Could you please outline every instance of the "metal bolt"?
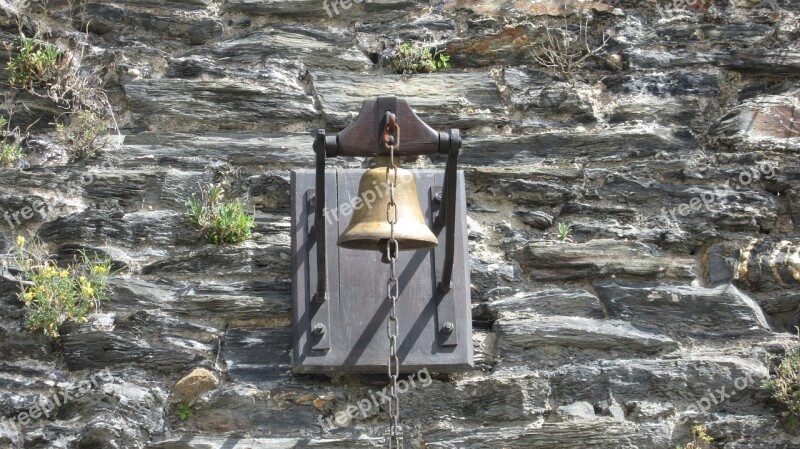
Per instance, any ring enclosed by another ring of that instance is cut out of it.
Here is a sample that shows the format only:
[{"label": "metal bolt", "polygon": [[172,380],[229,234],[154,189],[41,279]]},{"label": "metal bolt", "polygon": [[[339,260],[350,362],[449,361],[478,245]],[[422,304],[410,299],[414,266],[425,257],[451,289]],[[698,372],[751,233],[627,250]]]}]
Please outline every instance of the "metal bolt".
[{"label": "metal bolt", "polygon": [[441,331],[442,332],[446,334],[453,334],[451,333],[455,330],[455,326],[454,323],[448,321],[443,324]]},{"label": "metal bolt", "polygon": [[321,323],[317,323],[314,327],[312,331],[312,334],[316,336],[322,336],[324,335],[326,331],[326,326]]},{"label": "metal bolt", "polygon": [[310,193],[308,197],[308,203],[309,207],[314,207],[316,204],[316,197],[315,193]]}]

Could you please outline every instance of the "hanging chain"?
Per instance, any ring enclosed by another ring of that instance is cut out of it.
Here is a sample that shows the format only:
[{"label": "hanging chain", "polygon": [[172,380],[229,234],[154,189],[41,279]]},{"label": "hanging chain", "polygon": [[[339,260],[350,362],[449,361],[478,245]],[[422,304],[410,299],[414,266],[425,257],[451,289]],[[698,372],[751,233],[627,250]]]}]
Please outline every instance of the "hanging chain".
[{"label": "hanging chain", "polygon": [[392,114],[387,125],[387,133],[397,130],[397,141],[388,139],[384,142],[390,153],[390,163],[386,173],[386,182],[389,192],[389,201],[387,205],[387,221],[390,227],[390,236],[387,242],[386,253],[390,270],[387,285],[387,293],[389,301],[389,317],[387,323],[387,329],[389,341],[389,349],[388,374],[391,382],[389,400],[390,431],[387,448],[392,449],[402,449],[402,443],[399,428],[399,402],[397,386],[400,368],[400,362],[397,353],[397,340],[399,333],[399,323],[396,313],[396,303],[399,296],[399,284],[396,274],[396,264],[399,248],[399,244],[395,237],[395,226],[398,221],[398,210],[395,201],[395,188],[397,184],[397,167],[394,160],[394,153],[399,144],[400,130]]}]

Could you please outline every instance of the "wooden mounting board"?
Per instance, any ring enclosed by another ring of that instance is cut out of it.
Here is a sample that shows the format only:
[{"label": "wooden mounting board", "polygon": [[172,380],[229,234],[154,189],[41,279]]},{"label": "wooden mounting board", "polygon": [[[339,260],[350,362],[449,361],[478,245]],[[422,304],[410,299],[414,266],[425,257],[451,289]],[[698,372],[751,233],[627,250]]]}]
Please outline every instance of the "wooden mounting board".
[{"label": "wooden mounting board", "polygon": [[[313,203],[308,200],[314,193],[314,170],[293,171],[291,180],[292,208],[292,222],[293,318],[294,328],[292,360],[293,370],[299,373],[351,372],[386,372],[388,357],[387,319],[388,315],[387,288],[388,266],[382,262],[379,252],[358,251],[339,248],[335,243],[348,224],[351,216],[339,216],[339,204],[351,203],[358,193],[358,186],[363,170],[331,169],[326,174],[326,228],[329,300],[323,305],[312,303],[316,275]],[[466,205],[463,172],[458,172],[457,207],[453,288],[446,296],[436,293],[436,273],[441,271],[446,233],[442,227],[432,225],[436,206],[431,197],[442,187],[444,173],[440,170],[414,170],[421,206],[431,228],[439,238],[439,247],[431,250],[401,251],[397,269],[400,286],[397,313],[400,325],[398,348],[402,371],[414,371],[425,368],[432,372],[453,372],[469,370],[473,368],[473,354],[469,270],[466,223]],[[453,333],[448,335],[439,331],[446,320],[456,324]],[[326,331],[322,336],[314,335],[311,330],[318,324],[324,324]]]}]

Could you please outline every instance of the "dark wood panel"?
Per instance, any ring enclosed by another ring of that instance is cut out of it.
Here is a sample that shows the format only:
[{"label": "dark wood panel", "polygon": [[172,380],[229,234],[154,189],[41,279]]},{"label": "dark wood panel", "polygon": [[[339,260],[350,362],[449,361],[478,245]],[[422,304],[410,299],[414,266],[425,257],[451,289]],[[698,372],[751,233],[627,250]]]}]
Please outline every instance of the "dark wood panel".
[{"label": "dark wood panel", "polygon": [[[337,204],[351,203],[358,193],[358,186],[363,170],[340,170],[327,173],[328,207],[327,224],[330,294],[330,351],[311,351],[309,346],[311,326],[306,315],[311,307],[307,276],[315,276],[315,272],[309,272],[308,254],[303,242],[308,239],[309,228],[294,231],[293,266],[305,268],[295,270],[294,291],[295,342],[293,366],[296,372],[385,372],[388,358],[387,320],[388,314],[387,293],[388,265],[382,262],[380,253],[343,249],[335,245],[338,235],[348,226],[351,216],[339,216]],[[454,319],[456,326],[452,338],[439,339],[438,322],[444,319],[437,316],[435,250],[401,252],[398,261],[398,277],[400,281],[400,293],[397,308],[400,325],[398,352],[403,370],[417,370],[425,367],[434,372],[460,371],[471,368],[473,355],[466,227],[466,210],[463,173],[458,173],[458,209],[456,240],[456,261],[451,298],[453,311],[446,319]],[[444,172],[432,170],[415,170],[419,200],[429,226],[434,221],[430,193],[431,188],[442,184]],[[313,186],[313,170],[295,172],[292,179],[293,209],[293,223],[298,224],[296,218],[307,205],[295,196]],[[438,233],[441,247],[445,244],[443,231]]]},{"label": "dark wood panel", "polygon": [[376,100],[366,100],[356,120],[349,126],[338,134],[336,155],[356,157],[361,156],[372,156],[380,154],[388,154],[382,143],[380,137],[382,130],[378,125],[382,123],[386,110],[395,111],[401,131],[401,143],[399,154],[405,156],[441,153],[440,134],[422,121],[413,111],[407,100],[396,98],[388,97]]}]

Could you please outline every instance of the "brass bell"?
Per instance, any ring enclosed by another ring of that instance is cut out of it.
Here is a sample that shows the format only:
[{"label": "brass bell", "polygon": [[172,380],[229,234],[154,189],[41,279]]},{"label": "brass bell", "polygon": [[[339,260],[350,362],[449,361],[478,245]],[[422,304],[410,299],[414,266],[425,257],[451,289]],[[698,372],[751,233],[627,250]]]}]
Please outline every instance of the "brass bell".
[{"label": "brass bell", "polygon": [[[387,181],[388,158],[380,157],[376,159],[378,166],[367,171],[360,179],[358,194],[361,199],[361,206],[355,210],[348,226],[338,239],[338,245],[346,249],[386,251],[390,232],[390,225],[387,218],[387,207],[390,201],[389,188]],[[432,248],[438,245],[438,239],[428,227],[419,202],[415,177],[411,171],[397,168],[397,178],[394,195],[397,211],[397,221],[394,232],[400,251]],[[390,171],[392,178],[394,172]]]}]

